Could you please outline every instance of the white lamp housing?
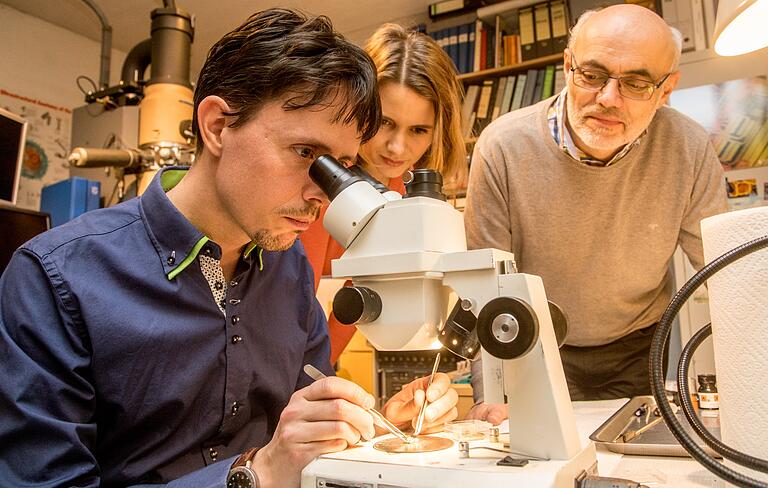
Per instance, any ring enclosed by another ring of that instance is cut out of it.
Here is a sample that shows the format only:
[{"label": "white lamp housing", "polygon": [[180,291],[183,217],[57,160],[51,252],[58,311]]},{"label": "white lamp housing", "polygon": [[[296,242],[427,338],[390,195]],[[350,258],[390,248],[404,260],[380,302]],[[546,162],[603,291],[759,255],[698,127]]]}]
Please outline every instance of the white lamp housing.
[{"label": "white lamp housing", "polygon": [[768,29],[766,25],[768,18],[768,0],[720,0],[717,12],[714,41],[714,48],[716,53],[722,56],[735,56],[751,52],[768,46]]}]

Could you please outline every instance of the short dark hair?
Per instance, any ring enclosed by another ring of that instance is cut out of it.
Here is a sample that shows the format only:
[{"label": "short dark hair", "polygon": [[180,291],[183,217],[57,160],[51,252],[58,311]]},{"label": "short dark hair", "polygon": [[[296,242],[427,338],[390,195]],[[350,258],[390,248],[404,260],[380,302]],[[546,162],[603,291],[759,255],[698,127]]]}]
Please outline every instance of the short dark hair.
[{"label": "short dark hair", "polygon": [[[225,100],[232,110],[228,114],[236,117],[229,127],[237,127],[246,123],[264,104],[288,96],[283,106],[287,110],[307,108],[324,104],[338,96],[344,97],[334,120],[348,124],[355,121],[363,142],[369,140],[378,130],[381,119],[381,109],[377,88],[376,69],[367,53],[334,31],[331,21],[326,16],[310,17],[290,9],[274,8],[254,14],[244,24],[227,34],[211,48],[199,77],[194,96],[193,127],[199,135],[197,112],[200,102],[208,96],[215,95]],[[197,152],[201,152],[203,145],[202,137],[198,137]]]}]

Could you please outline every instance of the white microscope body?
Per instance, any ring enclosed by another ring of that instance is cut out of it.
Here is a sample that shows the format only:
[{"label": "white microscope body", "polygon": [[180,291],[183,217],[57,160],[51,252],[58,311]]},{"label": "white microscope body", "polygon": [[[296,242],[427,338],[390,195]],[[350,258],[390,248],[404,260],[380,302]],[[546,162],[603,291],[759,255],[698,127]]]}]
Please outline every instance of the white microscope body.
[{"label": "white microscope body", "polygon": [[[374,450],[368,442],[362,447],[320,457],[304,469],[301,488],[320,487],[413,488],[474,486],[573,487],[577,475],[593,470],[596,462],[594,445],[581,446],[544,289],[540,277],[515,272],[513,254],[495,249],[467,250],[462,214],[445,201],[425,196],[402,198],[395,191],[382,194],[362,180],[346,187],[333,198],[323,225],[346,250],[341,258],[332,262],[332,277],[350,279],[363,294],[351,320],[366,322],[354,324],[377,350],[420,350],[441,348],[440,337],[457,347],[459,339],[446,337],[450,292],[461,298],[461,308],[477,317],[477,333],[482,344],[485,402],[504,403],[504,392],[509,398],[509,454],[533,460],[525,467],[496,466],[503,454],[493,455],[493,451],[478,450],[468,459],[461,459],[457,448],[427,453],[390,454]],[[463,354],[475,355],[476,341],[466,339]]]}]

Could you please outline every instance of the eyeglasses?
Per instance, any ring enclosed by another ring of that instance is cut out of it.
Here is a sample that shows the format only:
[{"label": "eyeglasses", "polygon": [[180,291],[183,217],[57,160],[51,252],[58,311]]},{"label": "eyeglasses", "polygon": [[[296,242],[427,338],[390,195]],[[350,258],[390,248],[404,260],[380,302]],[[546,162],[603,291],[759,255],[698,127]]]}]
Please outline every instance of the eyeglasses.
[{"label": "eyeglasses", "polygon": [[629,99],[646,101],[651,98],[655,90],[659,88],[668,78],[672,73],[666,74],[660,81],[656,83],[650,80],[628,76],[612,76],[604,71],[595,69],[583,68],[577,66],[574,58],[572,57],[572,65],[570,70],[573,74],[573,80],[574,84],[588,91],[601,91],[611,79],[616,79],[619,86],[619,93],[624,97]]}]

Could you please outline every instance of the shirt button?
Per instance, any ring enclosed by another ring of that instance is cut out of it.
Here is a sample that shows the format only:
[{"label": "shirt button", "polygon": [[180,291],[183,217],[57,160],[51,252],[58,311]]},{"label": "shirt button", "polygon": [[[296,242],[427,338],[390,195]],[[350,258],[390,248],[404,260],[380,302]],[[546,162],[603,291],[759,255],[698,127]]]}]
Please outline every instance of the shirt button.
[{"label": "shirt button", "polygon": [[231,321],[232,325],[233,325],[237,324],[240,320],[240,317],[236,315],[235,315],[231,317]]},{"label": "shirt button", "polygon": [[218,453],[216,449],[214,448],[209,448],[209,454],[211,458],[212,461],[216,461],[218,456]]},{"label": "shirt button", "polygon": [[216,281],[214,286],[216,290],[221,290],[223,287],[223,283],[220,281]]},{"label": "shirt button", "polygon": [[230,299],[229,302],[231,305],[235,305],[239,304],[241,300],[239,299]]},{"label": "shirt button", "polygon": [[243,340],[241,336],[237,335],[236,335],[232,337],[232,344],[236,344],[242,341]]},{"label": "shirt button", "polygon": [[238,402],[234,402],[231,408],[231,412],[232,416],[235,416],[240,408],[241,406]]},{"label": "shirt button", "polygon": [[206,256],[210,256],[212,253],[211,249],[210,248],[206,248],[205,247],[204,252]]}]

